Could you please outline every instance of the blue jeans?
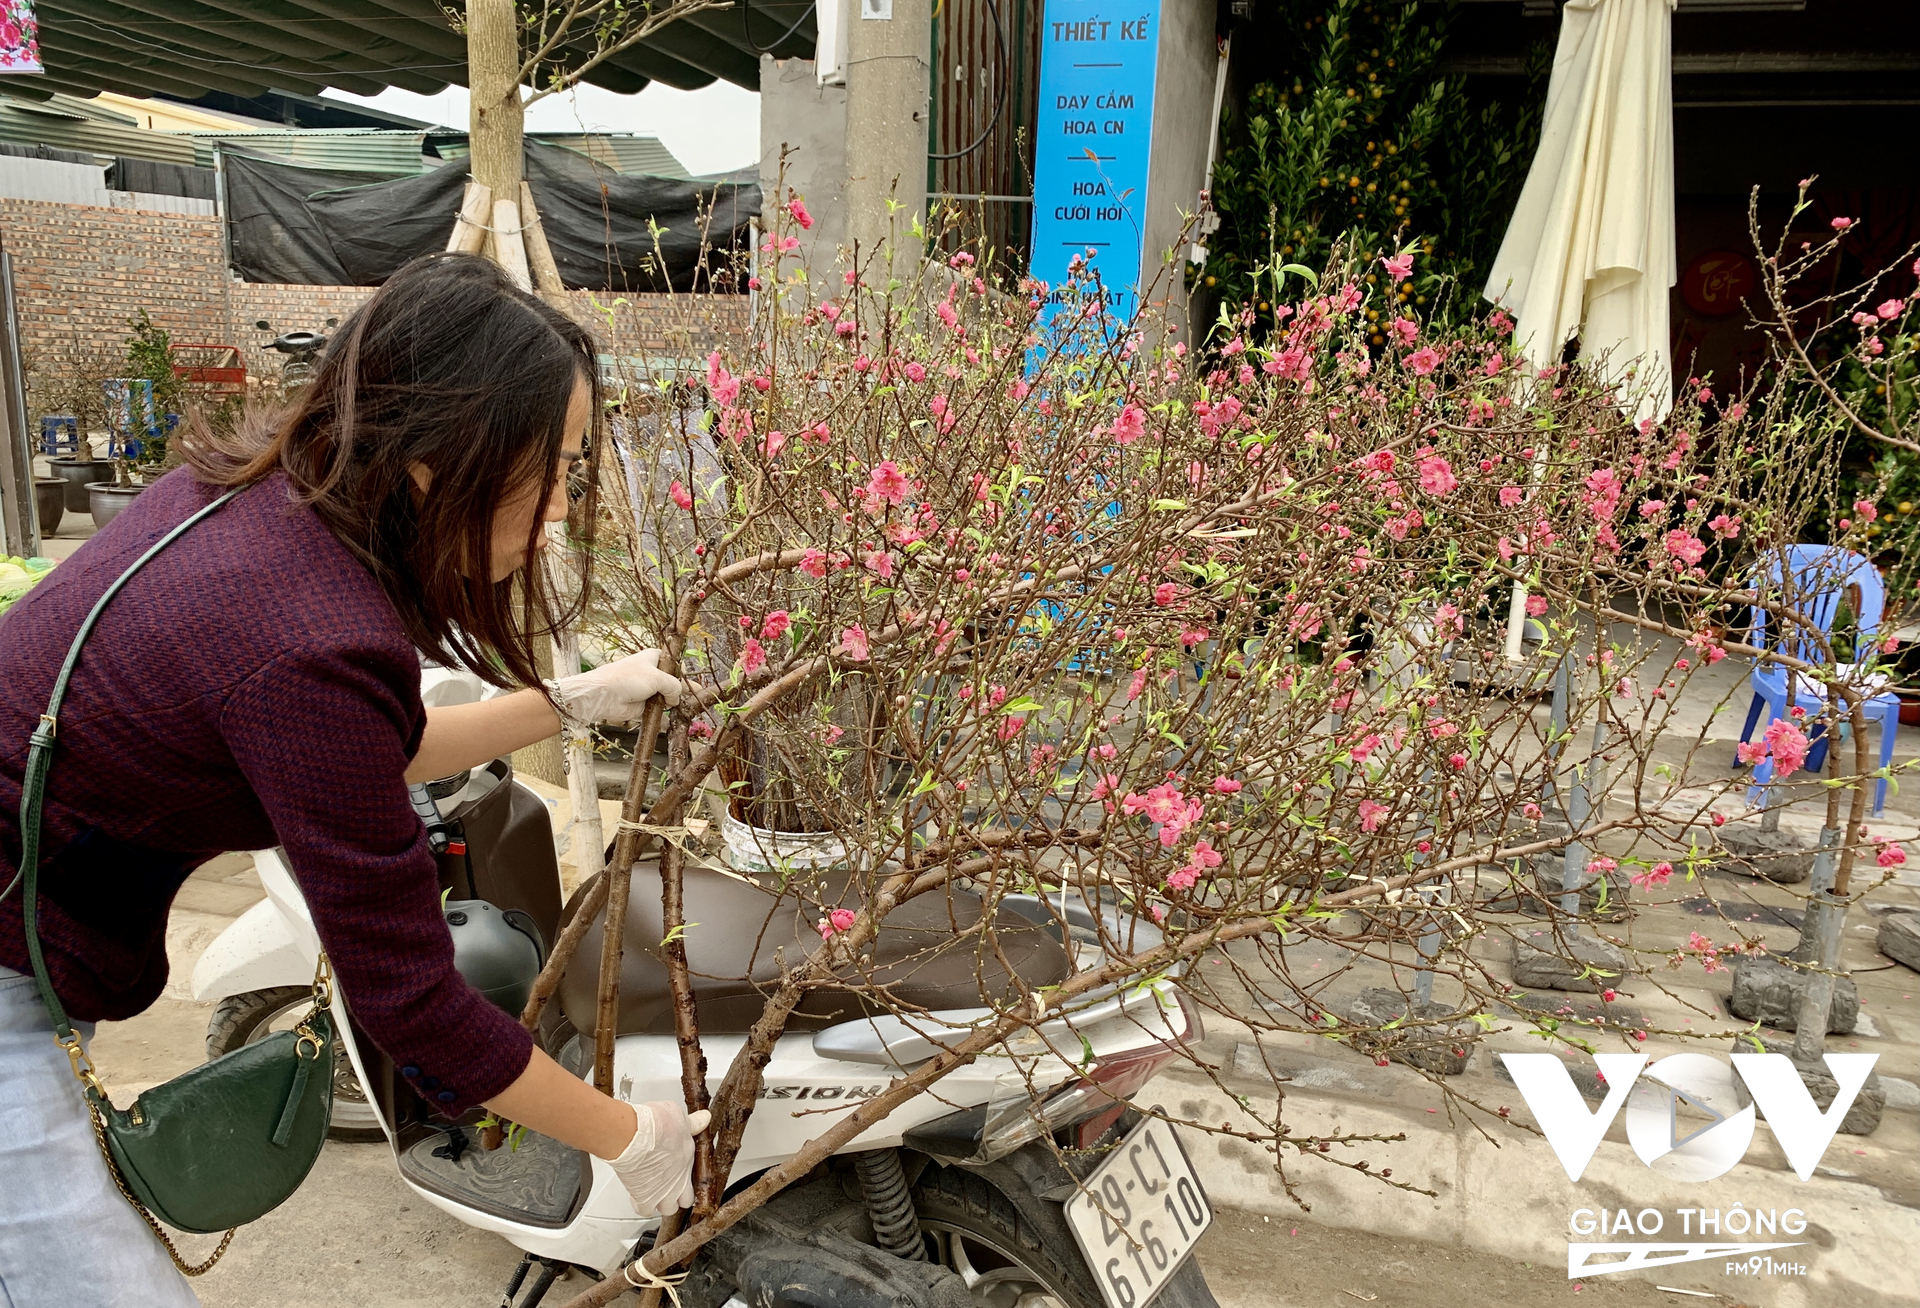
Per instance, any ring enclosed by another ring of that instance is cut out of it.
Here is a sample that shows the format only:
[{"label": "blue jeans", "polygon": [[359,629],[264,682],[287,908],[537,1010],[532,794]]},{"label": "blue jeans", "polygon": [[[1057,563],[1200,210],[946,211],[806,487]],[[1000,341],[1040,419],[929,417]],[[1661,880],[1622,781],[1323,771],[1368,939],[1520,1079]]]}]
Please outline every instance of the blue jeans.
[{"label": "blue jeans", "polygon": [[[196,1308],[199,1301],[158,1240],[118,1190],[99,1151],[82,1094],[66,1056],[53,1039],[51,1024],[33,978],[0,966],[0,1179],[0,1308]],[[84,1039],[92,1036],[91,1024],[76,1024]]]}]

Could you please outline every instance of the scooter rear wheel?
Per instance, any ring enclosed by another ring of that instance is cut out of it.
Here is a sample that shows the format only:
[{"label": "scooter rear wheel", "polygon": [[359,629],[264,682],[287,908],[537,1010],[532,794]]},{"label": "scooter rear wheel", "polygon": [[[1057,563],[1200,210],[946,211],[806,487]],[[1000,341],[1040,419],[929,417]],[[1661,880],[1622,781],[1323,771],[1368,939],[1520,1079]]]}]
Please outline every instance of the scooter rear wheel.
[{"label": "scooter rear wheel", "polygon": [[[294,1025],[312,1002],[312,989],[306,986],[284,986],[246,992],[221,1000],[209,1021],[207,1047],[209,1059],[217,1058]],[[370,1103],[353,1070],[343,1044],[336,1035],[333,1103],[329,1138],[345,1142],[374,1142],[385,1139],[376,1108]]]},{"label": "scooter rear wheel", "polygon": [[1028,1212],[983,1179],[965,1169],[930,1165],[914,1185],[914,1200],[933,1260],[962,1276],[978,1308],[1103,1308],[1103,1300],[1057,1208],[1035,1200]]}]

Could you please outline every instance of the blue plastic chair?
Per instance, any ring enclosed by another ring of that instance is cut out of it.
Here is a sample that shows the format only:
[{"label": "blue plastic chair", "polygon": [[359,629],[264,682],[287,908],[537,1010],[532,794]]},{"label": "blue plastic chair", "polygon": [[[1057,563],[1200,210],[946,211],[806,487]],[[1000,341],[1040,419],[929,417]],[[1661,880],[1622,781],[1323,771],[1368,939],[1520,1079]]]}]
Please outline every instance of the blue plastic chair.
[{"label": "blue plastic chair", "polygon": [[[1823,635],[1830,636],[1842,598],[1856,590],[1856,656],[1873,647],[1885,606],[1885,586],[1875,566],[1863,555],[1828,545],[1795,545],[1786,550],[1792,592],[1802,606],[1800,612]],[[1815,774],[1823,767],[1829,742],[1818,716],[1828,705],[1824,687],[1780,665],[1756,660],[1749,678],[1753,696],[1740,740],[1744,743],[1775,720],[1788,717],[1793,706],[1800,706],[1813,723],[1813,746],[1804,766]],[[1811,663],[1820,663],[1824,656],[1810,634],[1796,630],[1769,644],[1764,609],[1753,609],[1751,643]],[[1868,723],[1880,723],[1880,767],[1885,770],[1892,760],[1898,724],[1899,698],[1890,691],[1874,695],[1864,708]],[[1756,767],[1747,802],[1756,804],[1774,776],[1770,758]],[[1883,776],[1876,785],[1873,816],[1882,815],[1888,790],[1888,780]],[[1778,559],[1769,566],[1768,585],[1783,585]]]}]

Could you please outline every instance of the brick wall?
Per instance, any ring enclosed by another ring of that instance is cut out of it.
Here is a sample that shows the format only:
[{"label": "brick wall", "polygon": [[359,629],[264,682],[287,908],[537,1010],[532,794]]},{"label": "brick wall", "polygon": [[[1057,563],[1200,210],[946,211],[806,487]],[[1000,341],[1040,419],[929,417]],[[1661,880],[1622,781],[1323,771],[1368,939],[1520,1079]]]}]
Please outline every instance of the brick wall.
[{"label": "brick wall", "polygon": [[30,370],[47,368],[69,358],[104,359],[121,353],[129,319],[142,306],[179,340],[222,340],[229,331],[218,222],[206,217],[0,198],[0,242],[12,257],[21,334]]},{"label": "brick wall", "polygon": [[231,329],[222,342],[240,346],[250,376],[274,376],[279,372],[284,356],[263,347],[272,339],[253,325],[261,319],[269,322],[275,335],[296,331],[327,331],[325,320],[330,317],[343,321],[373,294],[374,288],[228,282]]},{"label": "brick wall", "polygon": [[[30,373],[50,373],[85,365],[96,369],[122,356],[129,318],[142,307],[178,341],[240,345],[250,375],[276,376],[282,356],[261,348],[269,338],[252,325],[259,319],[270,321],[276,333],[322,329],[326,317],[344,319],[373,293],[372,288],[259,284],[233,281],[223,266],[218,219],[197,216],[0,198],[0,243],[12,255],[22,339]],[[581,315],[613,354],[656,357],[705,352],[727,339],[743,337],[747,326],[747,297],[682,297],[648,294],[615,295],[574,292]]]}]

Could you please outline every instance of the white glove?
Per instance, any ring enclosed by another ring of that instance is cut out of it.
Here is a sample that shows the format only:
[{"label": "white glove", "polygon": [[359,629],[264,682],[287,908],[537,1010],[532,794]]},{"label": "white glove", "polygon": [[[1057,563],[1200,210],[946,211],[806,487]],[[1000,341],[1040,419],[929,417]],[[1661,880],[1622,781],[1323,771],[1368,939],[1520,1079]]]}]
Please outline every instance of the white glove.
[{"label": "white glove", "polygon": [[556,704],[565,717],[575,722],[628,724],[640,718],[646,702],[657,694],[670,706],[677,705],[683,690],[682,682],[658,669],[661,650],[650,649],[550,683]]},{"label": "white glove", "polygon": [[694,1137],[707,1128],[712,1114],[702,1109],[689,1114],[679,1103],[649,1102],[634,1105],[637,1121],[635,1136],[619,1157],[609,1163],[626,1188],[638,1216],[662,1216],[691,1206],[694,1200],[691,1172],[695,1154]]}]

